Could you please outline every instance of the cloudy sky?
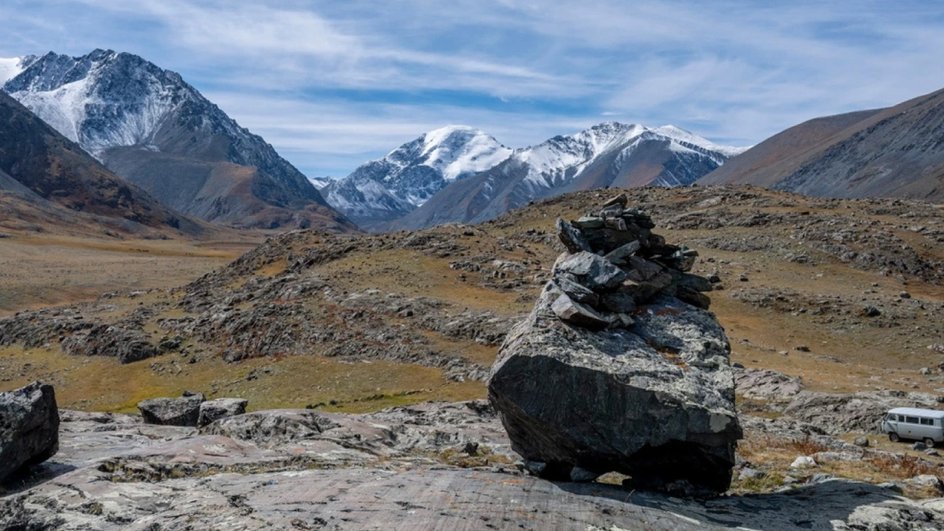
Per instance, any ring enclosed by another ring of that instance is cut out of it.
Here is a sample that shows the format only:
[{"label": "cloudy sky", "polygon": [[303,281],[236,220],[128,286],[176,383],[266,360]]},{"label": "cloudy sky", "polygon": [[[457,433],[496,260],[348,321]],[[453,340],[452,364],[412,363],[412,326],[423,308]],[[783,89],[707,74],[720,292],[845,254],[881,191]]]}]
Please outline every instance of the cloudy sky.
[{"label": "cloudy sky", "polygon": [[243,125],[264,137],[308,176],[343,176],[363,161],[380,155],[434,127],[462,123],[483,128],[509,147],[523,147],[609,119],[657,126],[673,123],[724,145],[750,145],[807,118],[893,104],[944,87],[944,9],[936,2],[906,0],[863,2],[636,1],[398,0],[383,1],[91,0],[4,0],[0,6],[0,58],[53,51],[79,56],[99,47],[131,52],[179,73]]}]

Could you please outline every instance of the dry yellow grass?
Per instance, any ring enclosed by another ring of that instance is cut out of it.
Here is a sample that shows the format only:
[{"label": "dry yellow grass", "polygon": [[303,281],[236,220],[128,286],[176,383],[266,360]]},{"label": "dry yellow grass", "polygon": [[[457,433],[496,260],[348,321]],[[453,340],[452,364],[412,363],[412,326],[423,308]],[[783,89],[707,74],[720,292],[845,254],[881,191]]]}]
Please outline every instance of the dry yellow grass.
[{"label": "dry yellow grass", "polygon": [[140,290],[176,287],[227,263],[253,246],[259,236],[247,234],[244,241],[222,242],[188,242],[177,240],[105,240],[47,235],[26,234],[0,239],[0,317],[22,310],[52,305],[67,304],[93,299],[103,293],[118,290]]},{"label": "dry yellow grass", "polygon": [[347,363],[316,356],[253,359],[233,364],[211,358],[192,365],[179,356],[167,355],[129,364],[121,364],[112,358],[68,356],[52,349],[25,350],[17,347],[0,348],[0,391],[17,388],[37,379],[53,384],[61,407],[88,410],[133,412],[138,401],[159,396],[177,396],[185,390],[203,391],[212,397],[228,396],[245,398],[250,401],[250,409],[301,408],[309,405],[324,404],[321,409],[336,411],[361,412],[397,405],[433,400],[459,401],[480,397],[485,392],[482,382],[451,382],[444,378],[440,370],[421,366],[383,362]]}]

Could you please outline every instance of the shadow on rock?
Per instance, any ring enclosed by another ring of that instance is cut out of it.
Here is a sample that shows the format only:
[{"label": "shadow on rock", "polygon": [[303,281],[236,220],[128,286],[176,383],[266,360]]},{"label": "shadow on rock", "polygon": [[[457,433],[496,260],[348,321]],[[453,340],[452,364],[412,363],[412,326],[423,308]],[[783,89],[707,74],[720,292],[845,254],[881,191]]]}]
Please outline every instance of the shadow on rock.
[{"label": "shadow on rock", "polygon": [[756,529],[895,529],[938,529],[944,527],[944,515],[937,506],[933,509],[918,502],[902,498],[894,488],[858,482],[835,479],[800,487],[779,493],[724,496],[703,501],[671,497],[655,492],[629,490],[611,485],[579,483],[555,483],[559,488],[576,495],[600,497],[676,514],[697,521],[699,525]]}]

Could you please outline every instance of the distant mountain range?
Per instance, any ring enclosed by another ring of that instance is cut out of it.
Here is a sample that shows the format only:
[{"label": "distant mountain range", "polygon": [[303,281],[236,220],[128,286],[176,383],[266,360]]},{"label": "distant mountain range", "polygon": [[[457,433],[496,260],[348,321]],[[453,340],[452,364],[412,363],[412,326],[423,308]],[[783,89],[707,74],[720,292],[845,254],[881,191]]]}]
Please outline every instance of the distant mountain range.
[{"label": "distant mountain range", "polygon": [[355,227],[331,208],[305,176],[280,156],[263,139],[240,126],[175,73],[159,67],[135,55],[107,50],[97,50],[78,58],[54,53],[0,61],[0,81],[2,88],[70,140],[74,141],[113,171],[135,183],[167,206],[209,221],[244,227],[317,227],[343,231]]},{"label": "distant mountain range", "polygon": [[[66,138],[54,141],[73,163],[117,186],[130,186],[119,178],[131,180],[134,202],[118,204],[92,194],[73,201],[79,190],[58,184],[56,190],[45,189],[35,177],[29,186],[8,170],[0,175],[0,190],[6,190],[7,202],[32,194],[67,208],[145,223],[190,216],[241,228],[318,228],[332,231],[371,230],[416,229],[449,222],[479,223],[536,200],[593,188],[745,183],[819,196],[838,197],[890,196],[944,201],[944,90],[893,107],[820,118],[797,125],[747,150],[718,145],[672,125],[655,128],[607,121],[572,135],[557,136],[533,147],[511,149],[480,129],[450,125],[427,133],[362,166],[343,179],[307,178],[264,141],[239,125],[176,74],[132,54],[97,49],[81,58],[55,54],[0,60],[0,87]],[[47,179],[65,179],[60,167],[50,164]],[[81,149],[95,157],[80,158]],[[90,165],[96,159],[108,168]]]},{"label": "distant mountain range", "polygon": [[76,144],[63,136],[5,93],[0,92],[0,225],[10,229],[45,230],[50,227],[88,233],[116,232],[141,235],[172,231],[192,235],[203,233],[207,227],[162,205],[136,186],[108,170]]},{"label": "distant mountain range", "polygon": [[673,126],[655,128],[611,122],[597,125],[573,135],[556,137],[536,146],[515,150],[509,149],[481,130],[459,126],[452,126],[432,131],[394,150],[384,158],[366,163],[345,178],[328,184],[322,190],[329,203],[367,229],[415,229],[447,222],[476,222],[486,220],[534,200],[573,191],[604,187],[673,186],[687,185],[718,167],[742,149],[715,145],[705,139]]},{"label": "distant mountain range", "polygon": [[938,202],[944,201],[944,89],[883,109],[863,111],[814,119],[790,128],[758,144],[700,180],[698,184],[750,184],[815,196],[844,198],[885,197],[915,198]]}]

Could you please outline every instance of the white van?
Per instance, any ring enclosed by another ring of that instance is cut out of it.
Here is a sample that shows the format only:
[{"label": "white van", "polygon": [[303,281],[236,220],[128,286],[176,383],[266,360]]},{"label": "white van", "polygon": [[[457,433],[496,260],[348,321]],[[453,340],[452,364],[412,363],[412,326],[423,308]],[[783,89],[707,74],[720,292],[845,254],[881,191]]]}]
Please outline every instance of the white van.
[{"label": "white van", "polygon": [[898,441],[902,439],[918,440],[922,441],[930,448],[938,442],[944,441],[944,411],[916,408],[895,408],[888,411],[882,423],[881,430],[886,433],[891,441]]}]

